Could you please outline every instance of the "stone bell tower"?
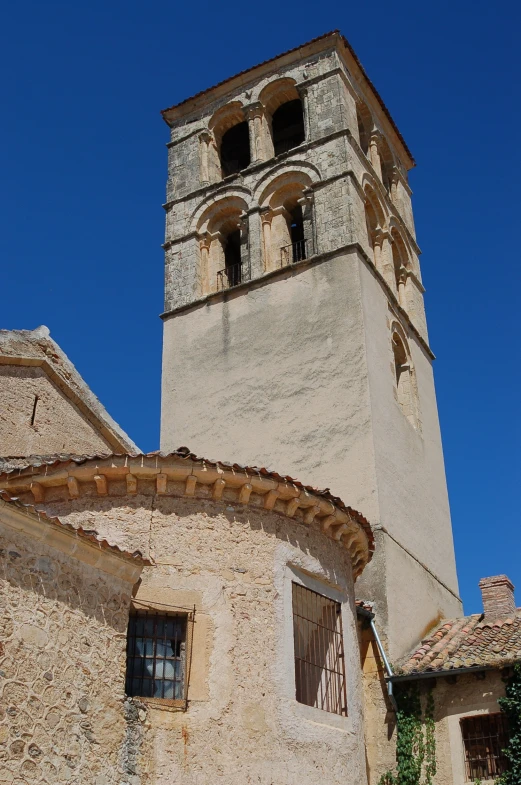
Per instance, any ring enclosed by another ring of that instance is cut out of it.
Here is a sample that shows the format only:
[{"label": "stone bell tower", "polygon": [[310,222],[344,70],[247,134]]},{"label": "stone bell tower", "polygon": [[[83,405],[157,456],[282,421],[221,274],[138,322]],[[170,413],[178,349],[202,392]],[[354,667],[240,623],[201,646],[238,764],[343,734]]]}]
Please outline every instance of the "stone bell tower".
[{"label": "stone bell tower", "polygon": [[392,118],[347,41],[336,31],[259,65],[163,112],[171,131],[166,211],[164,344],[162,394],[161,450],[168,451],[185,444],[196,453],[273,468],[318,487],[330,482],[332,492],[366,515],[375,530],[378,550],[357,586],[358,596],[375,601],[378,622],[393,659],[409,649],[436,620],[461,613],[433,374],[423,303],[423,293],[407,175],[414,161]]}]

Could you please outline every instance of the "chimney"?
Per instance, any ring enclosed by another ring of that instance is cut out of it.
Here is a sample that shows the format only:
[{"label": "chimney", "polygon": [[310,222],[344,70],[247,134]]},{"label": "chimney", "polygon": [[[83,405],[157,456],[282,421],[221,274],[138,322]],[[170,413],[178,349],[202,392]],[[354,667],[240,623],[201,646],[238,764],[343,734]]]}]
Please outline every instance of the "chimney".
[{"label": "chimney", "polygon": [[514,595],[514,586],[506,575],[499,575],[480,579],[479,586],[481,590],[484,613],[486,621],[514,616],[516,611]]}]

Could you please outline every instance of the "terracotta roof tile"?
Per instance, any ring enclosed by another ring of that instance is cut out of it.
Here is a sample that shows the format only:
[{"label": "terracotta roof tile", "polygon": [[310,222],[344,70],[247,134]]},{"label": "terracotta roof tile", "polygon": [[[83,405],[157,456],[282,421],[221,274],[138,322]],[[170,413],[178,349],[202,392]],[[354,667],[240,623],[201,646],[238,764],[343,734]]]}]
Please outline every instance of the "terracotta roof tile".
[{"label": "terracotta roof tile", "polygon": [[478,614],[444,621],[411,653],[400,663],[397,672],[404,675],[419,673],[448,671],[464,667],[503,667],[521,658],[521,608],[518,608],[514,617],[490,620]]},{"label": "terracotta roof tile", "polygon": [[[324,498],[332,503],[339,509],[344,511],[361,526],[367,536],[370,560],[375,547],[374,536],[368,520],[360,513],[344,503],[340,498],[333,495],[328,488],[320,489],[304,484],[288,475],[281,475],[275,471],[262,467],[250,466],[204,458],[191,453],[188,447],[181,447],[170,453],[165,453],[158,451],[147,453],[105,453],[89,455],[58,454],[43,456],[29,456],[25,458],[5,458],[6,465],[0,465],[0,475],[12,475],[16,473],[21,474],[32,467],[37,468],[45,465],[54,467],[59,464],[72,462],[78,464],[94,460],[103,460],[115,457],[148,458],[166,458],[175,457],[226,469],[231,469],[251,475],[256,475],[269,478],[279,482],[287,482],[302,490]],[[8,464],[9,460],[17,460],[16,466]]]},{"label": "terracotta roof tile", "polygon": [[100,537],[96,531],[92,530],[85,530],[81,527],[75,527],[69,524],[62,522],[59,518],[47,515],[44,511],[37,509],[34,505],[28,504],[0,489],[0,499],[21,509],[25,512],[36,517],[40,520],[46,523],[57,526],[75,534],[82,539],[87,540],[101,548],[110,551],[115,554],[139,564],[146,565],[150,565],[151,561],[147,559],[137,550],[132,553],[121,549],[117,546]]}]

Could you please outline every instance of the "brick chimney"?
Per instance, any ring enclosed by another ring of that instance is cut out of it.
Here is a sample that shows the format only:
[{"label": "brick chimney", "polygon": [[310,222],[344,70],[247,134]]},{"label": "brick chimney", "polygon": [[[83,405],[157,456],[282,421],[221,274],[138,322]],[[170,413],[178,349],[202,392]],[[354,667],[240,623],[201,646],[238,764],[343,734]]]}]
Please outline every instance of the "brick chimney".
[{"label": "brick chimney", "polygon": [[514,594],[514,586],[506,575],[500,575],[480,579],[479,586],[481,590],[484,613],[486,620],[490,620],[504,618],[515,615],[516,609]]}]

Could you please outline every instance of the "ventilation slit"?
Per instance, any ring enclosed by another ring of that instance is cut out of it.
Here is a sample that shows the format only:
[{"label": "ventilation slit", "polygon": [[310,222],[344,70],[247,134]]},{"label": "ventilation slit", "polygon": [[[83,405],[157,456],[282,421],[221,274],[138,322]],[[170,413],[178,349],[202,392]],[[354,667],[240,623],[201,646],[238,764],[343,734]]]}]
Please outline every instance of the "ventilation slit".
[{"label": "ventilation slit", "polygon": [[36,413],[39,396],[35,394],[34,400],[32,413],[30,425],[33,426],[35,422]]}]

